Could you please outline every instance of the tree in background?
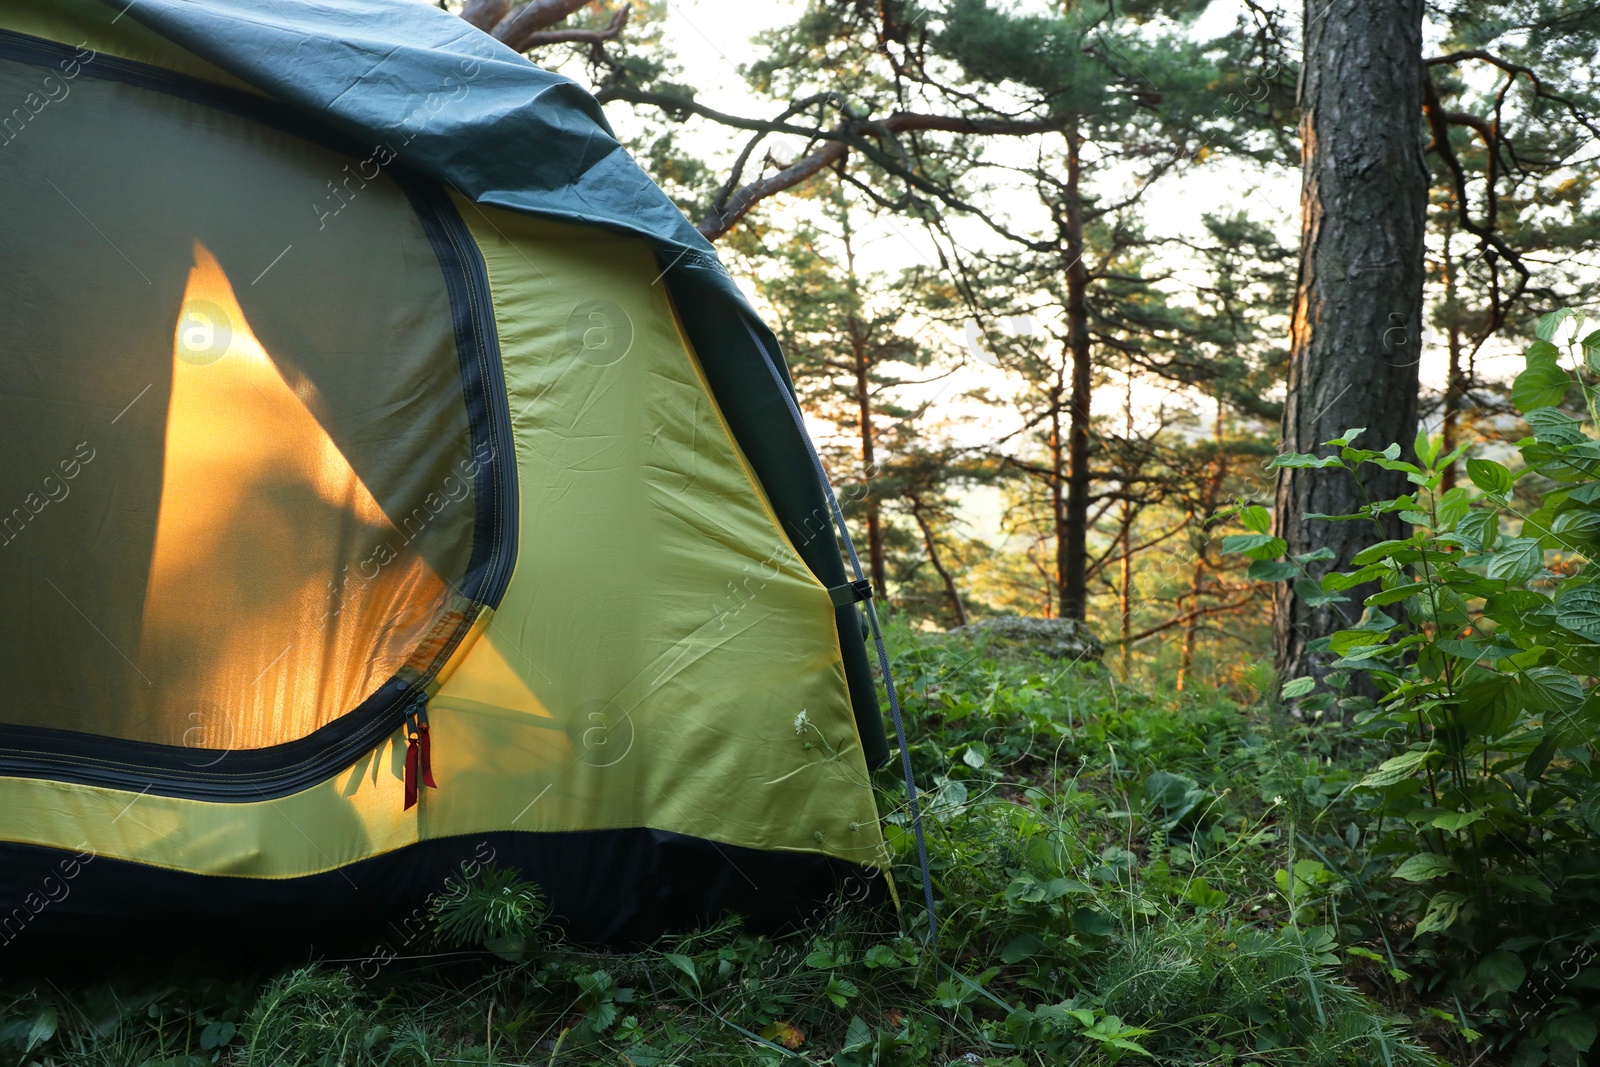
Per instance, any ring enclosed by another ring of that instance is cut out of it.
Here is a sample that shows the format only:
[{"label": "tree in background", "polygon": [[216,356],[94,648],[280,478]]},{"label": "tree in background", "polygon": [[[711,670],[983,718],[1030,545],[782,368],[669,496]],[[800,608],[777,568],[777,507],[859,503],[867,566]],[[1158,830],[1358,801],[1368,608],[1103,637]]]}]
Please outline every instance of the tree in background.
[{"label": "tree in background", "polygon": [[[1569,267],[1600,249],[1600,213],[1593,168],[1600,101],[1592,86],[1570,74],[1600,50],[1600,23],[1589,6],[1565,3],[1511,3],[1499,5],[1491,22],[1465,7],[1447,12],[1446,37],[1439,54],[1426,60],[1425,109],[1433,183],[1429,221],[1432,320],[1447,349],[1446,383],[1436,402],[1425,398],[1425,411],[1438,411],[1446,455],[1487,417],[1509,414],[1501,385],[1482,381],[1476,359],[1488,341],[1505,334],[1516,306],[1580,306],[1596,295],[1597,280]],[[1456,485],[1457,464],[1444,471],[1444,488]]]},{"label": "tree in background", "polygon": [[[888,532],[882,509],[897,493],[892,479],[885,476],[894,453],[907,451],[920,434],[913,425],[920,412],[903,400],[907,385],[927,385],[948,372],[934,367],[934,349],[905,331],[908,286],[863,271],[858,264],[857,212],[841,183],[818,187],[809,202],[815,218],[800,222],[786,232],[764,229],[760,243],[749,242],[745,254],[759,253],[765,261],[755,270],[760,292],[775,310],[774,329],[784,349],[799,396],[808,412],[837,428],[838,434],[820,444],[837,479],[851,470],[867,491],[847,496],[847,518],[861,517],[870,579],[878,598],[889,598]],[[925,485],[922,492],[931,503],[942,496]]]}]

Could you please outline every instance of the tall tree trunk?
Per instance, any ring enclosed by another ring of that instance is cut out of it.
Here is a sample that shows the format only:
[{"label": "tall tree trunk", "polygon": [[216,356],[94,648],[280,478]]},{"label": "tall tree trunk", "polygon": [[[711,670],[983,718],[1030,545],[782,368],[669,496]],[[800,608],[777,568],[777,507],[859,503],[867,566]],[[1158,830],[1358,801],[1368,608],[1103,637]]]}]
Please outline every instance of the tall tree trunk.
[{"label": "tall tree trunk", "polygon": [[923,535],[930,562],[941,579],[958,628],[967,624],[967,616],[952,575],[942,562],[932,530],[924,514],[922,502],[918,497],[910,496],[908,500],[911,506],[912,515]]},{"label": "tall tree trunk", "polygon": [[[1441,429],[1442,443],[1441,454],[1448,455],[1454,450],[1459,434],[1459,423],[1466,382],[1462,366],[1462,339],[1458,310],[1456,304],[1457,273],[1452,251],[1453,227],[1447,227],[1444,235],[1443,254],[1448,360]],[[1441,473],[1440,491],[1444,493],[1455,486],[1457,464],[1453,463]]]},{"label": "tall tree trunk", "polygon": [[1131,583],[1132,579],[1131,554],[1132,543],[1131,534],[1135,512],[1131,503],[1125,499],[1119,506],[1120,579],[1118,596],[1120,645],[1119,650],[1119,662],[1121,677],[1125,683],[1129,677],[1131,651],[1132,615]]},{"label": "tall tree trunk", "polygon": [[[1462,339],[1459,325],[1453,321],[1448,328],[1448,358],[1447,380],[1444,400],[1441,453],[1447,455],[1452,452],[1458,443],[1462,402],[1465,396],[1465,375],[1461,364],[1462,348]],[[1444,492],[1454,487],[1457,481],[1457,463],[1453,463],[1441,473],[1440,491]]]},{"label": "tall tree trunk", "polygon": [[[1361,445],[1380,448],[1397,441],[1407,453],[1415,434],[1428,174],[1423,161],[1421,29],[1424,0],[1307,0],[1300,93],[1303,176],[1301,249],[1282,445],[1286,451],[1313,452],[1347,428],[1366,427]],[[1294,555],[1329,546],[1337,558],[1317,568],[1344,567],[1365,546],[1399,534],[1399,517],[1389,517],[1381,528],[1363,522],[1307,523],[1307,513],[1351,513],[1363,504],[1362,491],[1347,474],[1289,469],[1278,473],[1276,527]],[[1299,599],[1288,582],[1278,586],[1274,628],[1276,665],[1284,678],[1324,674],[1326,657],[1307,646],[1357,619],[1367,589],[1350,590],[1350,603],[1312,608]],[[1367,497],[1399,496],[1408,484],[1399,472],[1382,472],[1368,481]]]},{"label": "tall tree trunk", "polygon": [[[856,317],[852,315],[849,324],[856,378],[855,387],[858,410],[862,464],[865,478],[871,479],[876,472],[875,447],[870,371],[864,330]],[[875,596],[881,600],[886,599],[886,568],[879,498],[869,491],[864,502],[868,555],[869,573]]]},{"label": "tall tree trunk", "polygon": [[[1197,641],[1200,616],[1194,613],[1185,623],[1175,687],[1180,692],[1184,690],[1192,667]],[[1203,541],[1195,545],[1196,554],[1188,596],[1179,599],[1180,615],[1186,606],[1192,612],[1199,607],[1199,599],[1203,588],[1206,565]]]},{"label": "tall tree trunk", "polygon": [[[843,246],[846,258],[846,275],[852,303],[847,325],[850,339],[855,392],[858,408],[858,422],[864,478],[869,484],[877,472],[875,460],[875,431],[872,400],[872,361],[866,327],[855,309],[862,306],[848,206],[840,199]],[[877,495],[869,491],[865,499],[864,508],[867,532],[868,570],[875,597],[882,602],[886,599],[886,566],[880,503]]]},{"label": "tall tree trunk", "polygon": [[[1054,546],[1054,575],[1051,601],[1057,606],[1056,617],[1065,617],[1067,578],[1069,572],[1068,535],[1066,500],[1069,466],[1068,457],[1069,441],[1062,431],[1064,388],[1059,372],[1050,396],[1050,432],[1048,442],[1050,469],[1049,487],[1052,522],[1052,542]],[[1046,618],[1052,614],[1047,608]]]},{"label": "tall tree trunk", "polygon": [[[1132,486],[1129,480],[1132,473],[1131,447],[1124,462],[1124,473],[1121,485],[1123,498],[1119,503],[1119,542],[1121,554],[1119,592],[1119,662],[1121,677],[1125,683],[1129,678],[1131,654],[1132,614],[1132,569],[1131,560],[1133,523],[1137,513],[1131,500]],[[1130,443],[1133,439],[1132,396],[1132,374],[1127,377],[1124,400],[1124,440]]]},{"label": "tall tree trunk", "polygon": [[1069,470],[1065,508],[1061,574],[1059,578],[1062,618],[1085,619],[1087,604],[1087,531],[1091,482],[1089,460],[1092,372],[1087,309],[1088,272],[1084,259],[1083,211],[1080,192],[1082,139],[1075,121],[1065,130],[1068,145],[1066,222],[1068,299],[1066,309],[1072,376],[1069,429]]}]

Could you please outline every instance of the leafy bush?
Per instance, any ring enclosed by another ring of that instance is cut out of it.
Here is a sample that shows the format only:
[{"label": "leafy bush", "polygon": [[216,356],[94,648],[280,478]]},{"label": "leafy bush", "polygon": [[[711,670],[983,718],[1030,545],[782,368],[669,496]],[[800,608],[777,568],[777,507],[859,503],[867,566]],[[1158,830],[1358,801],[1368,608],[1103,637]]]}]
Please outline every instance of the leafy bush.
[{"label": "leafy bush", "polygon": [[[1347,604],[1346,590],[1377,583],[1348,627],[1312,646],[1331,660],[1326,677],[1289,680],[1282,693],[1311,712],[1344,711],[1359,735],[1388,754],[1355,788],[1369,822],[1363,845],[1373,868],[1351,874],[1362,889],[1360,908],[1376,924],[1400,919],[1420,988],[1441,985],[1458,1006],[1456,1023],[1468,1037],[1491,1028],[1517,1046],[1516,1067],[1579,1062],[1595,1042],[1600,983],[1600,936],[1592,917],[1600,907],[1600,771],[1595,730],[1600,721],[1600,568],[1589,566],[1600,548],[1600,444],[1565,407],[1576,398],[1590,425],[1599,425],[1600,329],[1583,335],[1581,314],[1563,310],[1542,319],[1510,396],[1532,432],[1516,443],[1519,470],[1485,457],[1465,461],[1472,487],[1442,488],[1445,472],[1467,449],[1442,457],[1440,439],[1418,436],[1415,464],[1402,460],[1398,444],[1380,451],[1355,447],[1356,429],[1328,443],[1335,455],[1281,455],[1275,465],[1343,471],[1360,481],[1365,467],[1402,471],[1414,488],[1398,498],[1372,501],[1355,514],[1316,518],[1360,522],[1396,514],[1414,532],[1362,550],[1348,568],[1312,578],[1309,568],[1324,552],[1282,561],[1284,543],[1268,534],[1263,509],[1242,509],[1240,517],[1255,533],[1229,538],[1223,549],[1251,555],[1253,577],[1295,581],[1297,593],[1314,604]],[[1347,688],[1355,672],[1375,681],[1376,702]]]}]

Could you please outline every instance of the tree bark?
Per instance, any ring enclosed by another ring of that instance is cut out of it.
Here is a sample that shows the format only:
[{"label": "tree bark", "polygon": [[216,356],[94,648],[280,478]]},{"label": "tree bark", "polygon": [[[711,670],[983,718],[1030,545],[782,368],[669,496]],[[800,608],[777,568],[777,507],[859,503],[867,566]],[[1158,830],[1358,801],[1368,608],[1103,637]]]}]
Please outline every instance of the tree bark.
[{"label": "tree bark", "polygon": [[[1456,298],[1457,287],[1456,266],[1452,250],[1453,226],[1447,225],[1444,236],[1443,261],[1445,288],[1445,310],[1447,317],[1447,340],[1448,360],[1446,386],[1444,394],[1441,431],[1442,441],[1441,454],[1450,455],[1457,442],[1462,404],[1465,396],[1466,384],[1462,364],[1462,337]],[[1457,464],[1453,463],[1441,473],[1440,493],[1446,492],[1456,485]]]},{"label": "tree bark", "polygon": [[1120,503],[1119,526],[1119,540],[1121,548],[1120,577],[1118,596],[1120,649],[1119,663],[1122,680],[1126,682],[1129,678],[1131,650],[1129,639],[1132,631],[1132,600],[1131,593],[1132,571],[1131,560],[1132,550],[1131,533],[1135,511],[1131,504],[1125,500]]},{"label": "tree bark", "polygon": [[[1305,6],[1305,48],[1300,87],[1302,158],[1302,236],[1282,445],[1287,451],[1312,452],[1347,428],[1366,427],[1359,444],[1377,449],[1396,441],[1409,454],[1416,424],[1424,254],[1423,236],[1428,184],[1422,141],[1423,67],[1421,51],[1422,0],[1309,0]],[[1367,522],[1307,523],[1307,513],[1354,513],[1366,500],[1400,495],[1408,483],[1396,471],[1369,478],[1365,495],[1351,476],[1335,472],[1286,469],[1279,472],[1276,497],[1276,527],[1294,555],[1329,546],[1337,560],[1315,565],[1314,573],[1347,565],[1358,551],[1384,537],[1399,536],[1399,517],[1389,517],[1381,528]],[[1276,666],[1284,678],[1325,674],[1327,656],[1307,646],[1357,620],[1367,588],[1349,591],[1350,603],[1311,608],[1284,582],[1278,586],[1274,626]]]},{"label": "tree bark", "polygon": [[1049,488],[1052,520],[1052,542],[1054,546],[1054,568],[1053,595],[1047,598],[1055,607],[1057,617],[1066,617],[1066,592],[1069,568],[1066,499],[1069,465],[1068,460],[1069,436],[1063,433],[1063,407],[1064,391],[1062,378],[1059,371],[1050,396],[1050,432],[1048,443],[1050,466]]},{"label": "tree bark", "polygon": [[[1199,616],[1190,616],[1184,630],[1175,685],[1175,690],[1181,692],[1185,689],[1192,666],[1197,644]],[[1192,604],[1198,606],[1204,583],[1206,562],[1203,544],[1196,547],[1196,555],[1188,595],[1179,601],[1180,614],[1185,605]]]},{"label": "tree bark", "polygon": [[1067,277],[1068,287],[1067,320],[1072,376],[1069,429],[1069,469],[1065,507],[1065,530],[1061,572],[1058,576],[1062,618],[1085,619],[1087,604],[1087,533],[1090,489],[1089,442],[1091,408],[1092,370],[1087,311],[1088,272],[1084,260],[1083,214],[1080,187],[1082,170],[1080,154],[1083,142],[1075,119],[1066,130],[1068,148],[1066,197]]},{"label": "tree bark", "polygon": [[[856,316],[851,315],[849,325],[855,370],[855,389],[858,411],[861,454],[864,476],[869,482],[876,470],[874,431],[869,360],[864,328]],[[877,495],[869,491],[865,500],[869,572],[875,596],[881,600],[886,598],[886,565],[882,529],[880,504]]]},{"label": "tree bark", "polygon": [[967,625],[967,616],[952,575],[941,559],[933,532],[923,513],[923,503],[914,495],[909,498],[912,515],[923,535],[930,562],[943,583],[946,595],[952,609],[956,626],[961,627]]},{"label": "tree bark", "polygon": [[869,487],[864,506],[867,540],[869,574],[875,596],[882,602],[886,601],[886,562],[882,528],[881,506],[877,495],[869,490],[877,472],[875,427],[872,397],[872,379],[873,363],[867,327],[856,312],[862,301],[857,273],[852,230],[847,208],[841,203],[842,242],[845,255],[847,284],[852,298],[852,309],[848,315],[847,330],[850,341],[854,391],[858,409],[858,428],[864,481]]}]

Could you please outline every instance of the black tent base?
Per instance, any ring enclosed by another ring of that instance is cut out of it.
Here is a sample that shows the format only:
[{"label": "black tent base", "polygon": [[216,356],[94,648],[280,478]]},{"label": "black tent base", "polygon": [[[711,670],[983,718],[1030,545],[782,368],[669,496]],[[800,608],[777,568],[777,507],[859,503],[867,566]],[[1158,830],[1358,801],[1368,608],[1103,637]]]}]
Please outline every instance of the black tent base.
[{"label": "black tent base", "polygon": [[497,832],[424,842],[331,871],[287,880],[196,875],[82,853],[20,844],[0,844],[0,899],[9,909],[0,916],[0,974],[22,974],[43,961],[191,951],[318,955],[379,962],[434,951],[429,913],[452,879],[473,878],[489,863],[539,885],[551,904],[552,920],[573,943],[614,948],[635,947],[667,934],[700,928],[729,913],[740,915],[751,932],[777,933],[821,919],[841,906],[885,897],[882,874],[822,856],[757,851],[661,831],[628,829],[558,833]]}]

